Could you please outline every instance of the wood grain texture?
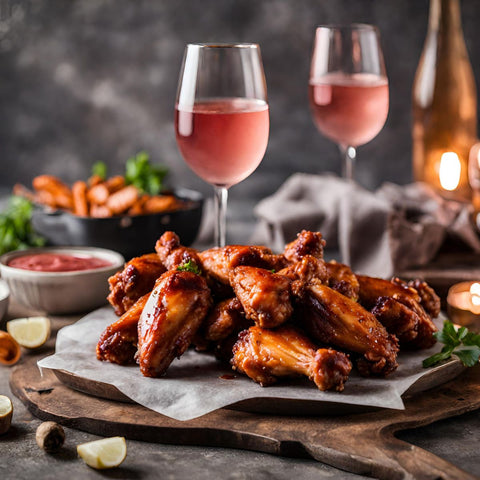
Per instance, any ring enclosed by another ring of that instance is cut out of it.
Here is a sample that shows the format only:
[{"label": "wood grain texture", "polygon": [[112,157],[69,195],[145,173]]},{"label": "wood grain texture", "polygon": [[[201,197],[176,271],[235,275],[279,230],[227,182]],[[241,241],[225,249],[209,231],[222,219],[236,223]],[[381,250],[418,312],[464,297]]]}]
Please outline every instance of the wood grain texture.
[{"label": "wood grain texture", "polygon": [[300,456],[309,455],[315,459],[341,469],[382,479],[448,479],[463,480],[476,478],[427,451],[394,438],[394,433],[400,430],[426,425],[438,420],[457,415],[480,408],[480,365],[468,370],[455,379],[440,387],[406,399],[406,411],[381,410],[362,414],[338,416],[276,416],[221,409],[194,420],[183,422],[171,419],[136,404],[122,403],[90,396],[68,388],[51,371],[45,370],[42,377],[35,363],[35,357],[14,368],[10,382],[12,390],[25,404],[33,414],[44,420],[53,420],[70,427],[105,436],[121,435],[132,439],[171,444],[217,446],[246,449],[287,456]]}]

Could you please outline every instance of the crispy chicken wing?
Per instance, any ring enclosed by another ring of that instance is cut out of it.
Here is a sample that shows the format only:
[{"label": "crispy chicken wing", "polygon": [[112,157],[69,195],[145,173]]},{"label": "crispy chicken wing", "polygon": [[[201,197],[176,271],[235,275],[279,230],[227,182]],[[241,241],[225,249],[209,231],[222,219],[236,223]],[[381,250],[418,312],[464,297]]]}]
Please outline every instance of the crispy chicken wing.
[{"label": "crispy chicken wing", "polygon": [[328,278],[327,285],[331,288],[339,292],[355,301],[357,301],[359,297],[359,283],[355,275],[347,265],[333,261],[332,261],[325,264]]},{"label": "crispy chicken wing", "polygon": [[305,294],[301,300],[304,308],[301,317],[301,321],[312,338],[320,342],[364,355],[357,363],[360,372],[364,375],[377,375],[386,376],[397,368],[396,358],[398,350],[398,341],[394,335],[390,335],[377,319],[369,312],[357,303],[332,289],[318,283],[306,286]]},{"label": "crispy chicken wing", "polygon": [[303,290],[306,285],[315,282],[325,283],[328,278],[324,260],[308,255],[306,255],[300,260],[292,264],[277,272],[280,275],[287,277],[291,282],[291,290],[294,295],[301,296]]},{"label": "crispy chicken wing", "polygon": [[326,242],[322,237],[321,233],[304,230],[297,235],[297,239],[286,245],[284,252],[284,257],[291,263],[301,260],[305,255],[310,255],[323,260],[323,250]]},{"label": "crispy chicken wing", "polygon": [[138,334],[137,329],[139,319],[150,294],[148,293],[140,298],[133,306],[116,321],[107,327],[102,334],[96,348],[97,358],[100,360],[115,363],[122,365],[134,362],[134,358],[137,351]]},{"label": "crispy chicken wing", "polygon": [[213,248],[199,253],[204,269],[208,276],[223,284],[229,285],[231,271],[238,266],[249,266],[262,268],[270,270],[278,270],[284,267],[286,264],[285,258],[281,255],[275,255],[269,248],[261,246],[251,246],[229,245],[231,246]]},{"label": "crispy chicken wing", "polygon": [[175,357],[180,357],[189,346],[194,336],[207,314],[211,304],[211,295],[204,278],[191,272],[171,270],[163,274],[149,298],[144,308],[138,324],[138,360],[142,374],[148,377],[157,377],[163,375]]},{"label": "crispy chicken wing", "polygon": [[[436,318],[440,314],[441,304],[439,296],[436,293],[426,282],[420,279],[416,279],[410,281],[407,283],[408,287],[414,288],[420,296],[420,304],[431,318]],[[403,284],[405,283],[397,278],[392,280],[397,283]]]},{"label": "crispy chicken wing", "polygon": [[252,321],[246,319],[244,310],[238,298],[234,297],[223,301],[219,303],[212,309],[202,327],[205,339],[209,341],[218,342],[223,340],[234,333],[237,333],[253,325]]},{"label": "crispy chicken wing", "polygon": [[261,268],[245,266],[239,266],[234,269],[231,275],[231,283],[235,293],[242,305],[247,318],[253,320],[255,324],[262,327],[271,328],[278,326],[285,322],[290,317],[293,312],[293,307],[290,298],[290,285],[291,281],[286,277]]},{"label": "crispy chicken wing", "polygon": [[389,332],[397,336],[402,346],[410,342],[416,338],[418,334],[418,327],[420,323],[420,319],[416,313],[392,297],[380,297],[371,312]]},{"label": "crispy chicken wing", "polygon": [[166,270],[156,252],[131,259],[127,264],[126,262],[124,269],[109,278],[110,292],[107,298],[117,315],[123,315],[139,298],[152,290],[156,280]]},{"label": "crispy chicken wing", "polygon": [[274,383],[278,377],[304,375],[314,382],[320,390],[333,390],[342,391],[351,369],[351,363],[346,355],[331,349],[318,349],[301,333],[293,327],[284,327],[274,330],[270,330],[255,326],[240,333],[238,339],[233,348],[233,357],[231,361],[233,368],[244,373],[256,382],[264,386]]},{"label": "crispy chicken wing", "polygon": [[161,261],[167,270],[171,270],[192,260],[201,270],[202,268],[202,264],[197,251],[192,248],[184,247],[180,242],[178,235],[170,231],[166,231],[159,239],[156,243],[155,249]]},{"label": "crispy chicken wing", "polygon": [[[428,348],[434,345],[436,341],[432,334],[438,329],[421,305],[421,298],[416,289],[402,282],[401,283],[360,275],[356,275],[360,285],[359,295],[361,304],[370,309],[375,307],[380,297],[388,296],[396,300],[405,306],[413,312],[412,318],[416,319],[418,323],[416,327],[417,335],[408,342],[404,341],[402,346],[413,349],[419,349]],[[392,320],[388,323],[392,326]]]}]

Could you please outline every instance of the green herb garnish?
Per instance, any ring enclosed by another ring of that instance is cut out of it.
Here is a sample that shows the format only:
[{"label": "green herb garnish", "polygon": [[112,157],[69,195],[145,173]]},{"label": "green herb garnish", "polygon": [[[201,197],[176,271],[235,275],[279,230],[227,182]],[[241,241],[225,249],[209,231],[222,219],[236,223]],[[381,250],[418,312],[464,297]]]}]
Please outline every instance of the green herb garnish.
[{"label": "green herb garnish", "polygon": [[200,268],[194,260],[190,259],[177,267],[177,271],[187,271],[199,275],[201,274],[201,270]]},{"label": "green herb garnish", "polygon": [[478,363],[480,356],[480,335],[469,331],[466,327],[457,327],[451,322],[446,319],[442,330],[433,334],[437,340],[445,345],[440,352],[429,357],[423,361],[423,367],[429,367],[449,358],[453,355],[457,356],[466,367],[471,367]]},{"label": "green herb garnish", "polygon": [[27,199],[17,196],[12,196],[9,201],[7,208],[4,212],[0,214],[0,254],[15,250],[31,247],[43,246],[46,240],[36,234],[31,224],[32,204]]},{"label": "green herb garnish", "polygon": [[92,175],[97,176],[104,180],[107,178],[107,166],[104,162],[100,161],[95,163],[92,167],[91,171]]},{"label": "green herb garnish", "polygon": [[148,153],[144,151],[141,151],[134,156],[128,159],[126,163],[126,172],[125,176],[127,184],[133,184],[140,192],[152,195],[156,195],[161,192],[163,185],[163,180],[167,173],[168,169],[162,165],[154,165],[150,164],[150,157]]}]

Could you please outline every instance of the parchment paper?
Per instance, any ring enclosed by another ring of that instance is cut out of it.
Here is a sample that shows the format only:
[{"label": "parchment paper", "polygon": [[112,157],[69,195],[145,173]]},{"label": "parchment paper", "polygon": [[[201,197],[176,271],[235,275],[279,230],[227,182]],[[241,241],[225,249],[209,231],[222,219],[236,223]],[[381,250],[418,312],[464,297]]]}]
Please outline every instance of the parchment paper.
[{"label": "parchment paper", "polygon": [[235,379],[221,379],[222,375],[234,373],[228,366],[222,366],[213,356],[189,350],[180,359],[173,362],[163,378],[147,378],[142,376],[137,366],[122,366],[97,360],[95,350],[99,337],[105,328],[117,318],[110,307],[104,307],[89,314],[74,324],[63,328],[57,334],[56,353],[37,362],[40,368],[61,369],[85,378],[113,385],[124,394],[136,402],[159,413],[178,420],[189,420],[245,399],[270,397],[274,403],[275,399],[297,399],[324,402],[331,402],[396,409],[405,409],[401,396],[414,382],[430,370],[422,368],[422,360],[441,348],[437,345],[433,349],[416,352],[400,353],[399,358],[399,368],[386,379],[364,378],[352,372],[343,392],[320,392],[311,381],[300,379],[285,383],[281,380],[273,386],[263,388],[245,376],[235,373]]}]

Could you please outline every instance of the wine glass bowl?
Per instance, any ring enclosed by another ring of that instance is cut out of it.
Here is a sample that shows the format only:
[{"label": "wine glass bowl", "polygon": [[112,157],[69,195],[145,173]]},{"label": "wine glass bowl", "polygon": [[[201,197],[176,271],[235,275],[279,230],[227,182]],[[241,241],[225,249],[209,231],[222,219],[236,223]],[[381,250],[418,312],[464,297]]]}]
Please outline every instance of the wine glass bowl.
[{"label": "wine glass bowl", "polygon": [[338,145],[344,158],[342,168],[344,178],[353,179],[353,169],[357,147],[370,141],[381,131],[387,119],[389,104],[388,80],[386,74],[382,51],[380,46],[378,29],[372,25],[360,24],[350,25],[326,25],[317,27],[311,62],[309,85],[309,98],[314,123],[319,131]]},{"label": "wine glass bowl", "polygon": [[186,48],[179,81],[175,111],[175,127],[177,144],[185,161],[196,174],[214,187],[217,220],[215,234],[215,242],[217,246],[224,246],[226,242],[225,219],[228,188],[247,178],[259,165],[263,157],[267,146],[269,133],[269,112],[266,93],[266,86],[259,46],[255,44],[189,44]]}]

